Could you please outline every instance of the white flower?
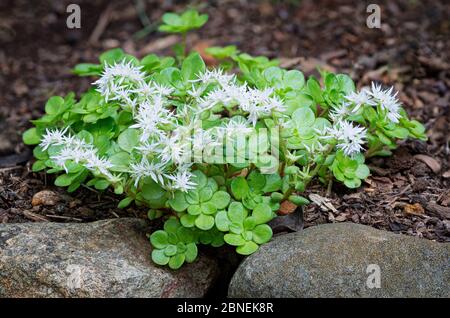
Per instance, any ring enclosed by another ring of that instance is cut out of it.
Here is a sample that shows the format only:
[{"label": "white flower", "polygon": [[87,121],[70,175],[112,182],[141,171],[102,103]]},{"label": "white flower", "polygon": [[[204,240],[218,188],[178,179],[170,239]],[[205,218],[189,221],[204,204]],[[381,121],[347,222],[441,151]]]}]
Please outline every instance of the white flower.
[{"label": "white flower", "polygon": [[399,118],[401,118],[400,111],[400,103],[395,99],[391,99],[382,104],[382,105],[387,111],[387,115],[388,119],[395,123],[397,123],[399,122]]},{"label": "white flower", "polygon": [[168,96],[173,93],[175,89],[171,87],[170,87],[154,82],[153,85],[156,91],[159,95],[164,97],[167,96]]},{"label": "white flower", "polygon": [[191,89],[187,91],[187,94],[195,99],[199,99],[204,92],[204,88],[203,86],[199,86],[197,89],[193,83]]},{"label": "white flower", "polygon": [[233,74],[224,74],[222,69],[214,69],[212,70],[207,70],[203,73],[197,75],[197,79],[193,80],[190,81],[193,82],[200,82],[204,84],[217,83],[221,86],[224,87],[234,83],[235,79],[235,75]]},{"label": "white flower", "polygon": [[382,89],[381,85],[378,85],[373,82],[372,85],[371,90],[369,93],[377,103],[379,103],[380,107],[387,112],[386,117],[394,123],[398,123],[399,119],[401,116],[399,112],[400,110],[400,103],[396,97],[398,92],[393,93],[393,86],[385,90]]},{"label": "white flower", "polygon": [[223,128],[224,132],[227,136],[231,136],[237,134],[242,135],[246,135],[250,133],[254,130],[252,127],[248,127],[248,122],[242,117],[233,117],[232,119],[225,124]]},{"label": "white flower", "polygon": [[342,104],[333,107],[329,114],[330,117],[333,122],[338,122],[342,120],[348,115],[352,112],[351,111],[346,103],[342,103]]},{"label": "white flower", "polygon": [[161,143],[158,141],[153,141],[155,140],[149,141],[150,140],[146,140],[143,142],[138,146],[134,148],[142,153],[145,156],[147,156],[151,154],[159,154],[161,151],[161,147],[160,149]]},{"label": "white flower", "polygon": [[197,184],[195,182],[191,181],[193,176],[193,174],[189,171],[182,169],[184,170],[178,171],[177,172],[177,173],[173,175],[169,175],[166,177],[172,181],[171,189],[175,190],[179,190],[183,192],[186,192],[192,189],[194,189]]},{"label": "white flower", "polygon": [[358,92],[353,92],[346,96],[345,95],[345,99],[349,101],[350,103],[354,105],[354,107],[352,110],[352,112],[356,113],[362,105],[374,105],[375,103],[371,100],[371,96],[370,95],[365,89],[362,90]]},{"label": "white flower", "polygon": [[65,146],[57,153],[49,157],[54,161],[56,165],[63,168],[68,174],[68,169],[66,165],[69,160],[82,165],[89,170],[94,172],[98,172],[105,176],[110,181],[118,179],[110,173],[109,169],[113,168],[113,164],[107,159],[98,157],[95,147],[81,139],[77,138],[76,136],[64,135],[69,127],[67,127],[63,130],[57,130],[51,131],[47,130],[47,132],[43,137],[40,145],[45,149],[52,145],[61,145]]},{"label": "white flower", "polygon": [[150,177],[154,181],[164,187],[165,182],[164,178],[168,176],[164,172],[166,167],[165,163],[159,162],[149,162],[146,158],[142,158],[141,162],[135,163],[130,163],[130,173],[132,177],[135,181],[135,186],[138,186],[140,180],[146,177]]},{"label": "white flower", "polygon": [[110,161],[105,158],[100,158],[94,153],[90,153],[89,156],[86,161],[85,166],[88,170],[94,171],[98,170],[100,173],[104,175],[110,180],[112,179],[112,175],[109,171],[113,166],[113,165]]},{"label": "white flower", "polygon": [[243,95],[240,101],[240,108],[245,111],[249,113],[248,120],[251,123],[255,126],[258,119],[262,117],[269,116],[274,111],[281,112],[285,110],[283,103],[279,99],[275,97],[270,96],[274,93],[272,88],[261,90],[250,88],[248,88],[247,94]]},{"label": "white flower", "polygon": [[129,92],[134,88],[143,85],[144,81],[145,73],[142,72],[140,66],[134,66],[131,61],[127,63],[125,61],[121,61],[112,65],[105,64],[104,70],[100,78],[92,84],[97,85],[97,91],[104,96],[105,100],[118,100],[121,95],[122,97],[124,92]]},{"label": "white flower", "polygon": [[150,136],[154,135],[158,135],[162,134],[159,126],[170,123],[173,115],[166,107],[165,109],[164,103],[161,97],[156,96],[150,101],[146,101],[140,105],[135,118],[136,123],[130,126],[130,128],[134,128],[141,129],[142,133],[140,138],[141,142],[145,142]]},{"label": "white flower", "polygon": [[327,129],[328,134],[329,132],[329,137],[334,137],[338,141],[337,148],[342,149],[345,155],[352,156],[362,151],[362,144],[364,144],[366,135],[366,129],[358,126],[354,126],[351,122],[343,120],[343,121],[338,122],[332,127]]},{"label": "white flower", "polygon": [[43,150],[47,150],[49,146],[54,145],[63,145],[66,141],[67,140],[65,135],[69,127],[67,127],[61,130],[57,129],[51,130],[47,129],[45,134],[42,138],[40,144]]},{"label": "white flower", "polygon": [[163,162],[172,162],[176,164],[183,164],[189,161],[190,157],[188,152],[190,145],[188,141],[188,137],[182,136],[176,133],[172,136],[164,139],[160,142],[164,147],[160,153],[160,157]]}]

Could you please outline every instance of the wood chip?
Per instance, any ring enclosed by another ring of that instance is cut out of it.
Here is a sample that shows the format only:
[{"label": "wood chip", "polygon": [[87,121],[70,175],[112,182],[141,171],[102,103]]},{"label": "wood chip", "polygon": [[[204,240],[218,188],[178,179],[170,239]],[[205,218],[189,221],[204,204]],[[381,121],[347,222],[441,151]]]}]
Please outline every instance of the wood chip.
[{"label": "wood chip", "polygon": [[157,52],[165,49],[179,42],[179,37],[176,35],[170,35],[165,37],[164,37],[151,42],[145,46],[140,50],[139,51],[137,55],[139,56],[143,56],[148,54]]},{"label": "wood chip", "polygon": [[287,200],[286,200],[281,203],[280,208],[278,212],[279,215],[287,215],[293,213],[297,209],[297,205]]},{"label": "wood chip", "polygon": [[441,170],[441,166],[440,162],[433,158],[427,155],[420,154],[413,156],[417,159],[425,163],[433,172],[437,174]]},{"label": "wood chip", "polygon": [[420,203],[416,203],[412,204],[406,204],[404,207],[404,212],[407,214],[416,215],[420,216],[424,214],[424,209]]},{"label": "wood chip", "polygon": [[56,193],[52,191],[48,190],[42,190],[44,191],[37,192],[32,198],[32,203],[31,201],[32,206],[37,206],[41,205],[52,206],[54,205],[61,200],[60,196]]},{"label": "wood chip", "polygon": [[310,200],[318,205],[322,210],[327,211],[331,210],[331,211],[335,213],[338,212],[331,202],[332,201],[328,198],[323,197],[317,194],[312,193],[312,194],[309,195]]}]

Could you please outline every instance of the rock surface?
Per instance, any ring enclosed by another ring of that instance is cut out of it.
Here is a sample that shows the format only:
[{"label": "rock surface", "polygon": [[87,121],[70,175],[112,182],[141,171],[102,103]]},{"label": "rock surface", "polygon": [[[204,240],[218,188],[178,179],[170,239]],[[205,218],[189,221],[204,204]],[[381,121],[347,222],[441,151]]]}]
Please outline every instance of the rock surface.
[{"label": "rock surface", "polygon": [[126,218],[82,224],[42,223],[10,224],[0,224],[0,297],[203,297],[218,274],[218,264],[212,259],[202,256],[195,262],[176,271],[156,266],[150,259],[151,247],[145,235],[150,231],[143,220]]},{"label": "rock surface", "polygon": [[[361,225],[349,223],[329,224],[312,227],[300,232],[279,236],[260,248],[256,253],[244,260],[233,277],[228,292],[230,297],[450,297],[450,245],[388,232]],[[380,280],[377,280],[377,265],[379,266]]]}]

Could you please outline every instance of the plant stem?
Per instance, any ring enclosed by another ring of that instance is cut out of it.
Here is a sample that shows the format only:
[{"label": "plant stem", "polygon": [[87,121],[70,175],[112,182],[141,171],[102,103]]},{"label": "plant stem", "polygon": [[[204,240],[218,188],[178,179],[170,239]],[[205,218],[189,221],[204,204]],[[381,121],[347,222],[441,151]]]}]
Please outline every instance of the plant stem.
[{"label": "plant stem", "polygon": [[[311,172],[308,177],[304,182],[305,182],[305,188],[309,183],[317,174],[321,168],[322,168],[323,164],[317,164]],[[334,145],[330,144],[329,144],[323,154],[324,158],[325,161],[326,159],[326,157],[330,154],[334,147]]]}]

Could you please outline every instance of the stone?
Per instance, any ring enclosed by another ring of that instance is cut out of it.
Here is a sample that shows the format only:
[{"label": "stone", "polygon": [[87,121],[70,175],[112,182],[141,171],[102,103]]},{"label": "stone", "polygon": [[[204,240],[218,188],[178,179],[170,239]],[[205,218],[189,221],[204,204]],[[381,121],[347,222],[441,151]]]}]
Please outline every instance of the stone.
[{"label": "stone", "polygon": [[229,297],[401,297],[450,297],[450,243],[439,243],[427,240],[375,229],[367,226],[350,223],[316,225],[300,232],[274,237],[272,241],[260,247],[258,251],[244,260],[235,273],[230,284],[228,293]]},{"label": "stone", "polygon": [[53,191],[48,190],[44,190],[38,192],[33,195],[32,200],[31,202],[32,206],[37,206],[41,205],[52,206],[56,205],[61,199],[59,195]]},{"label": "stone", "polygon": [[46,223],[0,224],[0,297],[164,297],[204,297],[219,273],[217,261],[202,255],[193,263],[185,265],[179,270],[175,271],[155,265],[150,259],[151,245],[145,235],[151,231],[144,220],[128,218],[123,218],[82,224],[70,223]]}]

